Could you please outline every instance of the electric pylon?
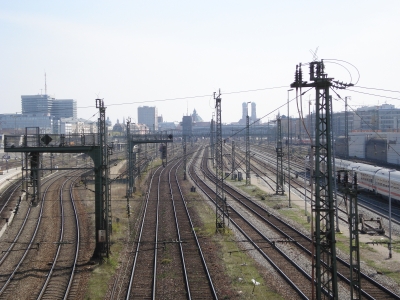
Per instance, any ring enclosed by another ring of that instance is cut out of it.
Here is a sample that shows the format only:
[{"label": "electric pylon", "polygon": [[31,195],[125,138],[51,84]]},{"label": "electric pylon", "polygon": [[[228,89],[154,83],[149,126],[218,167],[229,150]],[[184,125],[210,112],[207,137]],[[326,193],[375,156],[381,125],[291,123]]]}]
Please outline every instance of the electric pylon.
[{"label": "electric pylon", "polygon": [[233,179],[234,174],[236,166],[235,163],[235,142],[236,141],[232,140],[231,162],[231,168],[232,176],[231,178]]},{"label": "electric pylon", "polygon": [[315,179],[315,204],[313,210],[315,213],[315,226],[313,236],[316,254],[314,267],[316,276],[316,298],[319,299],[327,298],[332,299],[338,299],[337,271],[336,260],[336,246],[334,216],[335,211],[333,195],[333,179],[332,156],[330,103],[329,98],[329,90],[332,86],[340,88],[346,88],[345,84],[335,82],[324,73],[324,64],[322,60],[320,61],[314,61],[309,64],[310,68],[310,82],[303,81],[301,65],[296,66],[295,80],[291,85],[292,88],[296,88],[296,95],[298,95],[298,90],[304,87],[314,87],[316,92],[315,137],[315,167],[314,171]]},{"label": "electric pylon", "polygon": [[126,189],[127,207],[127,212],[128,218],[130,215],[130,205],[129,201],[131,196],[132,196],[133,184],[133,176],[132,155],[132,151],[130,135],[130,128],[131,120],[129,117],[127,120],[126,135],[127,147],[126,152],[127,150],[127,169],[128,167],[127,174],[127,179],[126,183],[127,185]]},{"label": "electric pylon", "polygon": [[[354,171],[353,182],[349,183],[349,170],[339,170],[337,173],[339,188],[344,195],[344,199],[348,216],[350,247],[350,300],[357,300],[361,299],[361,276],[359,246],[359,234],[358,225],[359,223],[357,191],[358,186],[357,181],[357,173]],[[344,172],[343,181],[341,178]]]},{"label": "electric pylon", "polygon": [[246,151],[245,155],[246,167],[246,185],[250,185],[251,184],[250,173],[250,148],[249,129],[249,117],[247,113],[246,120]]},{"label": "electric pylon", "polygon": [[276,141],[277,139],[276,151],[277,155],[276,176],[276,194],[279,195],[283,195],[285,190],[284,191],[283,174],[283,157],[282,136],[282,132],[281,119],[282,118],[278,117],[277,122],[277,130],[276,134],[277,136]]},{"label": "electric pylon", "polygon": [[348,103],[347,105],[348,98],[352,98],[350,97],[345,97],[345,134],[346,152],[346,158],[350,157],[349,156],[349,139],[348,116]]},{"label": "electric pylon", "polygon": [[223,155],[222,151],[223,147],[222,133],[221,110],[221,104],[220,91],[217,97],[215,92],[214,94],[214,98],[216,101],[215,109],[216,107],[216,136],[215,147],[216,169],[216,227],[216,231],[224,231],[225,227],[225,215],[229,216],[228,215],[226,201],[224,194],[224,185],[223,162]]},{"label": "electric pylon", "polygon": [[214,130],[215,124],[214,125],[214,120],[212,117],[211,121],[210,130],[210,140],[211,156],[212,164],[214,168],[215,154],[215,134]]},{"label": "electric pylon", "polygon": [[99,166],[101,174],[101,182],[99,182],[101,186],[99,196],[100,197],[99,201],[96,201],[96,204],[101,205],[100,211],[101,215],[99,222],[99,230],[98,237],[103,236],[106,238],[98,245],[101,254],[107,257],[109,256],[110,244],[110,232],[111,220],[109,220],[109,213],[110,208],[109,203],[110,200],[108,176],[109,178],[108,158],[109,152],[107,144],[107,131],[105,115],[106,108],[102,99],[96,99],[96,108],[99,108],[99,116],[98,120],[99,134],[99,143],[101,151],[100,156],[101,165]]},{"label": "electric pylon", "polygon": [[187,137],[185,134],[183,137],[183,152],[184,164],[183,168],[184,176],[184,180],[188,179],[186,178],[187,162],[187,143],[186,139]]}]

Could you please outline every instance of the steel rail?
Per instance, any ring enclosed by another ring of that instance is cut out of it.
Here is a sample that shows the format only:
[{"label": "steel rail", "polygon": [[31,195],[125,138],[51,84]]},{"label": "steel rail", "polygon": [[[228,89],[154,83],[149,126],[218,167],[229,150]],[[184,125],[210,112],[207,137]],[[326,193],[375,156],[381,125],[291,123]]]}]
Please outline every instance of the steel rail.
[{"label": "steel rail", "polygon": [[[233,223],[235,226],[258,251],[273,267],[282,277],[298,294],[302,299],[309,299],[296,284],[286,275],[263,250],[259,247],[257,243],[253,241],[243,229],[229,216],[229,221]],[[306,278],[311,281],[311,276],[305,272],[302,268],[295,263],[284,253],[280,249],[276,248],[277,252],[288,262],[296,269]],[[229,210],[234,212],[247,224],[268,242],[272,245],[273,243],[245,218],[241,214],[235,210],[230,206]],[[214,200],[201,186],[198,182],[203,182],[210,190],[214,190],[206,184],[200,177],[195,170],[194,173],[196,174],[198,181],[193,177],[191,172],[188,173],[196,184],[208,198],[211,201],[215,204]]]},{"label": "steel rail", "polygon": [[135,275],[138,259],[139,254],[140,252],[140,248],[144,226],[145,221],[147,214],[147,210],[149,202],[150,192],[153,180],[156,173],[156,172],[160,170],[161,166],[160,165],[152,175],[151,178],[149,185],[149,188],[147,192],[146,197],[145,207],[143,212],[141,225],[138,240],[135,251],[135,256],[134,261],[131,272],[127,291],[125,299],[129,299],[131,295],[132,291],[132,286]]},{"label": "steel rail", "polygon": [[[45,197],[50,187],[58,178],[54,178],[51,184],[47,187],[43,193],[39,215],[33,234],[28,244],[28,245],[23,254],[16,266],[15,265],[14,269],[8,277],[4,284],[0,290],[0,294],[1,296],[5,289],[7,287],[15,275],[28,253],[38,232],[41,221],[42,220],[43,212]],[[62,175],[58,176],[61,177]],[[29,210],[30,212],[30,207]]]}]

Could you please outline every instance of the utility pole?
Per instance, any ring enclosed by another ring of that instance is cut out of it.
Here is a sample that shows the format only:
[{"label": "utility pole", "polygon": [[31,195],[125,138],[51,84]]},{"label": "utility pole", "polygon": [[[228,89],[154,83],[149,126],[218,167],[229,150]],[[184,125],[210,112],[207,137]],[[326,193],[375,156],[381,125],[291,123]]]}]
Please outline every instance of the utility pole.
[{"label": "utility pole", "polygon": [[183,116],[182,121],[182,129],[183,145],[183,149],[184,155],[183,153],[184,163],[184,180],[186,180],[187,166],[187,151],[186,153],[187,147],[187,142],[189,137],[189,140],[192,135],[192,122],[193,124],[192,116]]},{"label": "utility pole", "polygon": [[105,114],[106,108],[102,99],[96,99],[96,106],[99,110],[98,126],[99,130],[100,161],[99,171],[101,175],[101,179],[98,183],[99,187],[97,195],[99,198],[95,204],[100,206],[97,211],[101,213],[97,221],[99,222],[98,227],[98,232],[96,233],[97,241],[98,242],[96,247],[98,247],[95,252],[100,253],[102,256],[109,257],[110,243],[110,226],[111,220],[109,220],[109,202],[108,179],[109,175],[108,160],[108,156],[109,152],[107,144],[107,132]]},{"label": "utility pole", "polygon": [[350,85],[343,84],[328,77],[324,70],[324,64],[322,60],[320,61],[314,61],[309,64],[310,70],[310,82],[303,81],[302,74],[301,65],[296,66],[295,81],[291,84],[291,88],[296,88],[296,94],[299,87],[301,92],[301,87],[311,87],[315,88],[316,98],[315,129],[315,205],[313,210],[315,213],[315,227],[313,231],[315,250],[316,298],[319,299],[327,298],[332,299],[338,299],[338,291],[336,253],[335,224],[334,215],[335,209],[333,195],[333,178],[332,157],[331,122],[329,91],[330,87],[345,88]]},{"label": "utility pole", "polygon": [[[106,188],[108,195],[106,196],[107,204],[106,210],[108,223],[108,240],[107,242],[109,246],[107,247],[110,247],[110,236],[112,233],[112,217],[111,196],[111,179],[109,175],[110,173],[110,158],[113,153],[114,146],[114,142],[110,142],[112,143],[106,145],[107,149],[107,171],[106,184]],[[107,133],[107,128],[106,130],[106,135]]]},{"label": "utility pole", "polygon": [[[335,229],[337,233],[340,233],[339,223],[338,208],[337,189],[337,181],[333,180],[334,185],[334,189],[335,209],[335,214],[336,220],[335,218],[336,227]],[[335,134],[334,134],[332,122],[331,121],[331,126],[330,130],[331,134],[332,151],[333,153],[332,158],[333,174],[336,174],[335,153],[335,143],[334,145],[335,138]],[[333,120],[333,115],[332,100],[332,96],[329,96],[330,106],[330,112],[331,120]]]},{"label": "utility pole", "polygon": [[225,231],[225,215],[228,216],[226,201],[224,194],[224,185],[223,162],[223,155],[222,151],[223,147],[222,134],[221,108],[221,93],[218,94],[214,93],[214,98],[216,102],[215,109],[216,107],[216,140],[215,144],[216,166],[216,227],[216,231]]},{"label": "utility pole", "polygon": [[235,142],[236,141],[232,140],[232,144],[231,161],[231,170],[232,174],[231,178],[233,179],[236,166],[235,165]]},{"label": "utility pole", "polygon": [[186,153],[187,147],[186,140],[187,136],[185,134],[183,137],[183,149],[184,165],[183,169],[184,175],[184,180],[188,179],[186,178],[187,162],[187,151]]},{"label": "utility pole", "polygon": [[214,136],[215,138],[214,129],[215,126],[214,121],[214,113],[211,120],[210,136],[210,140],[211,156],[213,166],[214,168],[215,162],[215,143]]},{"label": "utility pole", "polygon": [[349,156],[349,139],[348,116],[348,106],[347,101],[349,97],[345,97],[345,134],[346,152],[346,158],[350,157]]},{"label": "utility pole", "polygon": [[127,214],[129,218],[131,213],[130,210],[130,205],[129,201],[132,194],[133,181],[133,176],[132,155],[132,150],[130,134],[130,129],[131,119],[127,118],[126,132],[127,150],[126,148],[127,160],[127,168],[128,168],[126,185],[127,185],[126,189],[127,207]]},{"label": "utility pole", "polygon": [[282,132],[281,119],[282,118],[278,117],[277,122],[277,133],[276,131],[277,138],[276,151],[277,155],[276,176],[276,192],[274,192],[278,195],[284,195],[283,171],[283,158],[282,137]]},{"label": "utility pole", "polygon": [[291,89],[287,90],[287,110],[288,114],[287,118],[288,122],[288,126],[287,135],[288,133],[287,142],[287,156],[288,182],[288,192],[289,208],[291,208],[291,183],[290,164],[290,140],[291,142],[290,135],[290,124],[289,105],[289,93],[294,89]]},{"label": "utility pole", "polygon": [[357,194],[357,174],[358,173],[354,172],[353,180],[352,184],[348,182],[349,175],[348,177],[349,170],[340,170],[337,172],[339,181],[341,177],[341,173],[344,173],[344,178],[341,185],[341,189],[344,195],[345,204],[349,200],[346,206],[348,218],[349,229],[350,237],[349,236],[350,242],[350,292],[351,300],[361,299],[361,276],[359,248],[359,232],[358,228],[359,222]]},{"label": "utility pole", "polygon": [[252,103],[251,102],[247,102],[247,106],[246,107],[247,111],[246,122],[246,145],[245,143],[246,151],[245,155],[246,167],[246,186],[250,185],[251,184],[250,173],[250,148],[249,129],[249,122],[248,107],[248,103]]}]

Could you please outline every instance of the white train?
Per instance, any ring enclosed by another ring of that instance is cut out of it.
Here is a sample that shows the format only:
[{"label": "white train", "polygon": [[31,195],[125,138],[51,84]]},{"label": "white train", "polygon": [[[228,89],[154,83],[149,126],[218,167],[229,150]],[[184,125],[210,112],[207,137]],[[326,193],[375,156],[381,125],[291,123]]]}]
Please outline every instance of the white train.
[{"label": "white train", "polygon": [[[389,195],[389,171],[390,173],[390,191],[392,200],[400,202],[400,171],[385,168],[361,163],[357,163],[345,160],[335,159],[336,171],[343,169],[351,171],[348,177],[352,177],[353,172],[357,172],[357,179],[359,188],[363,188],[378,194],[388,197]],[[348,180],[351,181],[351,178]]]}]

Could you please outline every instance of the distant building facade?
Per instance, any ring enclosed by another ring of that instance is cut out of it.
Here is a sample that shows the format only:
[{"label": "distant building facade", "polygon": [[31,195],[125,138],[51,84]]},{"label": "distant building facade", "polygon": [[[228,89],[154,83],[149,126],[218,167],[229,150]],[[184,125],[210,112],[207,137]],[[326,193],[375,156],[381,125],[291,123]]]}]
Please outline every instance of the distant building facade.
[{"label": "distant building facade", "polygon": [[142,107],[138,107],[138,123],[141,124],[145,124],[151,131],[156,130],[158,130],[158,114],[157,107],[141,106]]},{"label": "distant building facade", "polygon": [[197,109],[194,109],[192,115],[192,119],[194,123],[203,122],[203,120],[198,114],[196,110]]},{"label": "distant building facade", "polygon": [[61,118],[59,121],[59,126],[58,133],[63,134],[93,134],[98,132],[97,123],[96,121],[89,121],[84,119],[70,118]]},{"label": "distant building facade", "polygon": [[51,115],[54,98],[53,98],[48,95],[22,95],[21,100],[22,114],[37,115]]},{"label": "distant building facade", "polygon": [[192,127],[193,121],[191,116],[183,116],[182,121],[182,132],[183,136],[189,136],[189,138],[192,134]]},{"label": "distant building facade", "polygon": [[56,99],[46,94],[38,95],[21,95],[21,108],[22,114],[6,114],[2,115],[2,131],[7,130],[14,129],[15,132],[22,133],[26,127],[40,127],[40,132],[53,133],[65,133],[71,130],[69,125],[65,125],[65,123],[61,122],[61,119],[70,118],[76,120],[73,122],[77,123],[77,101],[72,99]]},{"label": "distant building facade", "polygon": [[0,114],[0,124],[2,132],[6,132],[10,134],[23,134],[26,127],[39,127],[41,133],[53,133],[54,126],[55,122],[53,117],[46,114],[40,114]]},{"label": "distant building facade", "polygon": [[256,107],[256,103],[254,102],[252,102],[251,105],[251,122],[255,122],[257,119]]},{"label": "distant building facade", "polygon": [[72,118],[76,119],[77,117],[77,101],[72,99],[54,99],[53,101],[51,113],[56,119],[67,118]]},{"label": "distant building facade", "polygon": [[178,128],[179,127],[179,123],[177,122],[161,122],[163,123],[159,123],[159,130],[163,131],[164,130],[173,130]]},{"label": "distant building facade", "polygon": [[72,99],[57,99],[53,98],[48,95],[22,95],[21,100],[22,114],[31,115],[46,115],[53,116],[57,119],[66,118],[77,118],[77,101]]},{"label": "distant building facade", "polygon": [[123,132],[125,131],[124,124],[120,124],[119,119],[117,119],[116,125],[115,123],[112,129],[113,131],[122,133]]},{"label": "distant building facade", "polygon": [[248,110],[249,109],[248,104],[249,103],[243,102],[242,105],[242,117],[237,123],[245,126],[247,117],[249,115],[249,122],[251,123],[255,123],[253,122],[257,121],[256,103],[254,102],[251,103],[251,114],[250,116]]}]

